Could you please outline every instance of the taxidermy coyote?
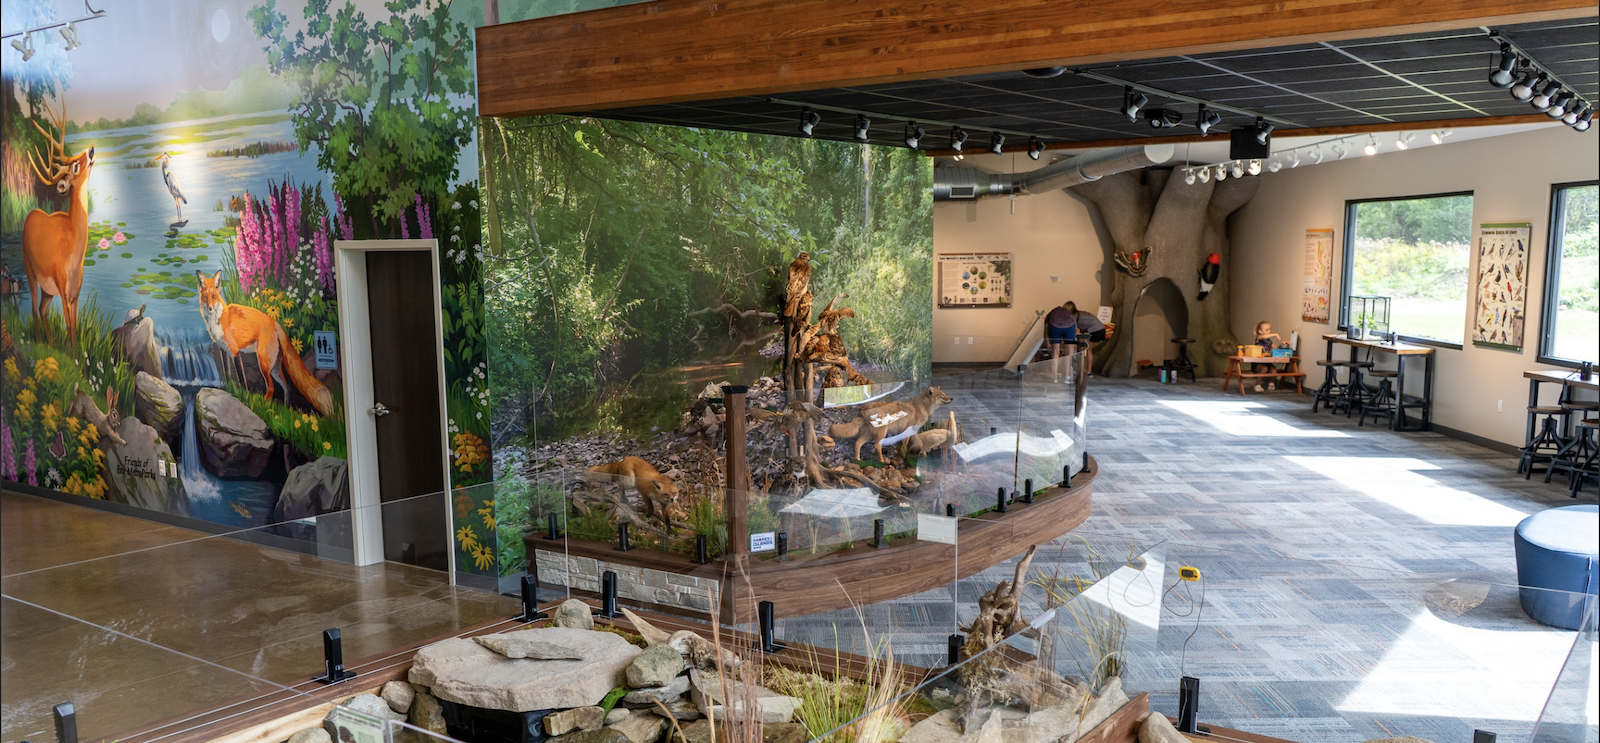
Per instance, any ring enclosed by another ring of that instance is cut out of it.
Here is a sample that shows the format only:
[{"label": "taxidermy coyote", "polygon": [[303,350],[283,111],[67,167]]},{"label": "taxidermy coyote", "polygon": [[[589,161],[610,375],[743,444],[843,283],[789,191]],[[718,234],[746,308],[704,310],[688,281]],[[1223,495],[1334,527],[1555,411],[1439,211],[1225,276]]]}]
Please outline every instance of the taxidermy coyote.
[{"label": "taxidermy coyote", "polygon": [[923,394],[909,401],[874,403],[863,407],[859,416],[853,420],[829,426],[829,435],[835,439],[854,439],[855,459],[860,459],[862,445],[870,440],[875,447],[879,461],[883,460],[882,442],[885,438],[926,424],[936,410],[942,405],[950,403],[952,399],[937,386],[928,388]]},{"label": "taxidermy coyote", "polygon": [[[622,460],[588,468],[587,473],[596,473],[596,475],[586,475],[584,479],[591,482],[619,482],[624,490],[631,487],[639,492],[647,514],[670,525],[675,514],[682,520],[687,516],[678,503],[679,491],[675,483],[661,474],[648,462],[636,456],[626,456]],[[615,475],[615,478],[601,477],[597,475]]]},{"label": "taxidermy coyote", "polygon": [[285,388],[284,402],[288,404],[287,383],[282,376],[285,372],[294,386],[312,405],[317,412],[325,416],[330,415],[333,409],[332,394],[307,369],[283,328],[274,319],[252,307],[223,303],[220,284],[221,270],[208,279],[198,269],[200,310],[208,332],[213,341],[224,345],[238,366],[241,384],[244,380],[243,363],[239,356],[242,351],[254,351],[265,383],[267,399],[273,399],[275,377]]}]

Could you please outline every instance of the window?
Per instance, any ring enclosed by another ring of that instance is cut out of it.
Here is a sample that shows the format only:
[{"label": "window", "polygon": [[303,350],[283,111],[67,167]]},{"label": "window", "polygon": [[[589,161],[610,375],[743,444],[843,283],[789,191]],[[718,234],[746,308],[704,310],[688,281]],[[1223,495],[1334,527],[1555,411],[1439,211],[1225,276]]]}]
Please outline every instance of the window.
[{"label": "window", "polygon": [[1471,192],[1390,199],[1347,202],[1345,253],[1345,276],[1340,326],[1347,326],[1350,295],[1377,295],[1391,298],[1390,331],[1414,339],[1459,344],[1464,340],[1467,315],[1473,200]]},{"label": "window", "polygon": [[1550,238],[1544,294],[1545,303],[1539,361],[1577,366],[1582,360],[1600,364],[1600,309],[1597,305],[1597,296],[1600,292],[1600,244],[1600,237],[1597,233],[1597,216],[1600,212],[1600,194],[1595,181],[1581,184],[1560,184],[1553,187]]}]

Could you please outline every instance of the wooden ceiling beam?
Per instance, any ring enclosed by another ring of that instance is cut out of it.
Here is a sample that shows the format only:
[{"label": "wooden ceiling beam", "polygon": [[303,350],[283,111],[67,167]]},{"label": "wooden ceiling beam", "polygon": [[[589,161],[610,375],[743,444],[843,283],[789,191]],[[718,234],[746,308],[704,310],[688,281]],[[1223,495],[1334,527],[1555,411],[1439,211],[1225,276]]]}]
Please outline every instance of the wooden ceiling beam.
[{"label": "wooden ceiling beam", "polygon": [[965,0],[654,0],[647,2],[478,28],[476,44],[480,113],[489,117],[563,113],[739,96],[751,96],[1053,66],[1085,66],[1140,59],[1596,16],[1595,0],[1444,0],[1429,3],[1401,0],[994,0],[978,3]]},{"label": "wooden ceiling beam", "polygon": [[[1274,130],[1273,135],[1276,139],[1292,137],[1334,137],[1407,131],[1421,133],[1428,133],[1436,130],[1488,126],[1540,124],[1552,124],[1557,122],[1542,114],[1462,118],[1407,122],[1386,122],[1373,124]],[[1049,142],[1045,151],[1079,150],[1148,145],[1228,142],[1228,134],[1224,131],[1204,138],[1197,134],[1080,141]],[[924,154],[934,157],[948,157],[957,154],[952,149],[923,149]],[[1026,144],[1017,145],[1007,144],[1001,149],[1006,153],[1027,151]],[[966,150],[968,154],[990,154],[986,148],[979,144]]]}]

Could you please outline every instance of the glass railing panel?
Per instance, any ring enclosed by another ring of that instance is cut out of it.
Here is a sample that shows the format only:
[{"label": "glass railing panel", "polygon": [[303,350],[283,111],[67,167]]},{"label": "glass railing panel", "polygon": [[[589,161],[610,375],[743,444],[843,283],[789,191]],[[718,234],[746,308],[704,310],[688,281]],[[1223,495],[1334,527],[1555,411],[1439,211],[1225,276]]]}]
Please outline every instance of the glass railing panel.
[{"label": "glass railing panel", "polygon": [[1583,622],[1530,740],[1534,743],[1593,743],[1600,738],[1600,692],[1600,646],[1597,642],[1597,619],[1596,602],[1592,595],[1583,608]]}]

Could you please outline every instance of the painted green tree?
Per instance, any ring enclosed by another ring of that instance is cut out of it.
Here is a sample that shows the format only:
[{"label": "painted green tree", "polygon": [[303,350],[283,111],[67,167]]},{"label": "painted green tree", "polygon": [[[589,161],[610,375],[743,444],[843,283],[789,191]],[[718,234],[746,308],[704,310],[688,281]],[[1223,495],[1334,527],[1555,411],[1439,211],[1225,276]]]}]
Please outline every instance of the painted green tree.
[{"label": "painted green tree", "polygon": [[450,0],[391,0],[383,5],[389,16],[371,21],[349,1],[337,6],[333,0],[305,0],[303,7],[305,29],[292,31],[288,18],[277,10],[276,0],[252,8],[248,15],[265,48],[270,70],[288,80],[296,92],[292,109],[296,136],[303,151],[317,144],[319,168],[333,175],[334,188],[356,219],[357,229],[372,236],[396,236],[398,219],[419,193],[431,203],[439,203],[457,176],[460,150],[473,137],[473,49],[470,26],[452,17]]}]

